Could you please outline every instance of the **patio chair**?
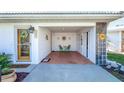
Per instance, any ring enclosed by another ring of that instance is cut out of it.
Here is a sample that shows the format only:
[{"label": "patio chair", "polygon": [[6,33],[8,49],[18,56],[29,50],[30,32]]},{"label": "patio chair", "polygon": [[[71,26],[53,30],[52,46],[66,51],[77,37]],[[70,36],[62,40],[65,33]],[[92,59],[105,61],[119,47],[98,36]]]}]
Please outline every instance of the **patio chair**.
[{"label": "patio chair", "polygon": [[66,49],[66,51],[70,51],[71,45],[68,45]]},{"label": "patio chair", "polygon": [[60,44],[59,46],[59,50],[62,51],[63,51],[63,48]]}]

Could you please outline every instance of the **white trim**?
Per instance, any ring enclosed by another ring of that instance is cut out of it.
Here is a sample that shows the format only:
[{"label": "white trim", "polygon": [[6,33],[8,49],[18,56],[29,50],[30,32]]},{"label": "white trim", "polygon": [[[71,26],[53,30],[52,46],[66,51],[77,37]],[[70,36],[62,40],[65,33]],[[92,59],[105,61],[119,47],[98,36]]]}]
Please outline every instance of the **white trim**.
[{"label": "white trim", "polygon": [[124,26],[122,27],[112,27],[107,29],[108,31],[109,32],[123,31],[124,30]]},{"label": "white trim", "polygon": [[53,23],[46,22],[40,23],[42,22],[38,23],[33,22],[35,23],[24,23],[26,22],[20,23],[21,22],[17,23],[0,23],[1,24],[9,24],[14,25],[14,28],[23,28],[21,29],[25,28],[29,28],[30,26],[31,25],[36,28],[39,27],[54,27],[59,26],[57,27],[68,26],[72,27],[75,26],[75,27],[86,26],[87,27],[96,26],[96,22],[86,22],[82,21],[78,22],[72,21],[71,23],[68,19],[68,22],[63,22],[65,21],[61,22],[54,22],[56,23],[52,22]]},{"label": "white trim", "polygon": [[41,25],[39,24],[40,27],[57,27],[55,26],[60,27],[65,26],[66,27],[70,26],[71,27],[76,26],[74,27],[78,27],[82,26],[80,27],[85,26],[87,27],[96,26],[96,23],[94,22],[83,22],[85,23],[81,22],[82,23],[78,22],[73,22],[71,23],[44,23]]}]

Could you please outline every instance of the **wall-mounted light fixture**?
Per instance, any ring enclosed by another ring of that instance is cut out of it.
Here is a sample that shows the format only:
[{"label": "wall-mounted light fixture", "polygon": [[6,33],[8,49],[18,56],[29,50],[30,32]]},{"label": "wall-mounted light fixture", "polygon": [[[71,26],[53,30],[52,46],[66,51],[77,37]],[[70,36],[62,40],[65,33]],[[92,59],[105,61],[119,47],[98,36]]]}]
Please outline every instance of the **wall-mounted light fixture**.
[{"label": "wall-mounted light fixture", "polygon": [[31,26],[30,26],[28,30],[30,32],[28,33],[33,33],[35,30],[35,28]]}]

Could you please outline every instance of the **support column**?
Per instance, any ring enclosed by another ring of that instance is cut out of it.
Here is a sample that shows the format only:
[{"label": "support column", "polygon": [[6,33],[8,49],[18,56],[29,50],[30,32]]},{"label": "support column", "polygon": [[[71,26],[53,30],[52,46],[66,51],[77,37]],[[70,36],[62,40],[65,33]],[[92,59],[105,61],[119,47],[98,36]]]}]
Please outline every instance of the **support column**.
[{"label": "support column", "polygon": [[107,54],[106,51],[106,37],[107,27],[107,23],[103,22],[100,22],[96,23],[96,64],[101,65],[105,65],[106,63]]}]

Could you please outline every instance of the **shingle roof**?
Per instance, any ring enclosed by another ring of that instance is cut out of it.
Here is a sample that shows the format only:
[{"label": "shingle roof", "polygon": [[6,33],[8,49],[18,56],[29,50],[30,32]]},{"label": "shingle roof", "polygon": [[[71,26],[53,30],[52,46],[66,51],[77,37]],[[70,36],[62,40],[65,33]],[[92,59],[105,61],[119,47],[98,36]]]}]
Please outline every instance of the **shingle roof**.
[{"label": "shingle roof", "polygon": [[56,11],[51,12],[47,11],[43,12],[36,11],[38,12],[0,12],[0,15],[36,15],[49,14],[124,14],[124,11],[71,11],[65,12],[61,11],[63,12],[59,11],[60,12]]}]

